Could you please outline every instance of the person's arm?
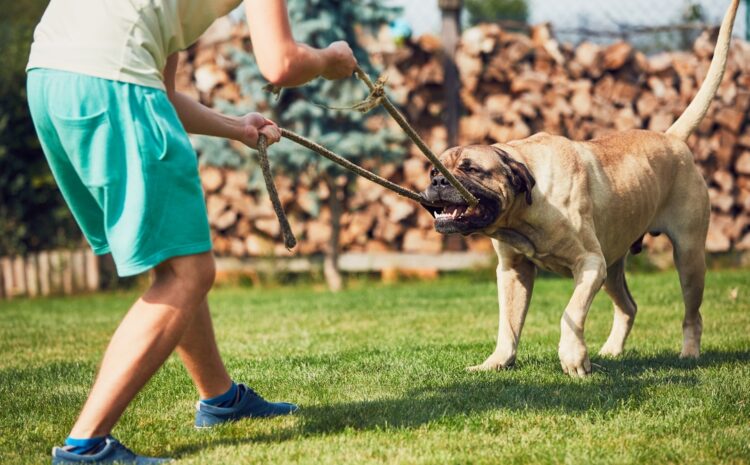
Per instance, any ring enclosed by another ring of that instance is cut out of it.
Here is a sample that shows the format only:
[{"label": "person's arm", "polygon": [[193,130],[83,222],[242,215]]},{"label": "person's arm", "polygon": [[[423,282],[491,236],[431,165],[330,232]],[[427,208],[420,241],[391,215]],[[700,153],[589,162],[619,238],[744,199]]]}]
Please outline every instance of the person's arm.
[{"label": "person's arm", "polygon": [[175,91],[175,76],[179,58],[177,53],[169,55],[164,72],[165,85],[169,99],[175,108],[185,130],[189,133],[206,135],[238,140],[253,148],[257,147],[258,134],[265,134],[269,145],[280,141],[280,132],[276,124],[257,113],[250,113],[241,117],[225,115],[207,107],[185,95]]},{"label": "person's arm", "polygon": [[292,35],[285,0],[245,0],[246,15],[255,57],[261,72],[266,79],[276,86],[285,87],[299,86],[319,76],[329,79],[341,79],[351,76],[356,66],[356,61],[348,44],[342,41],[335,42],[325,49],[316,49],[296,42]]}]

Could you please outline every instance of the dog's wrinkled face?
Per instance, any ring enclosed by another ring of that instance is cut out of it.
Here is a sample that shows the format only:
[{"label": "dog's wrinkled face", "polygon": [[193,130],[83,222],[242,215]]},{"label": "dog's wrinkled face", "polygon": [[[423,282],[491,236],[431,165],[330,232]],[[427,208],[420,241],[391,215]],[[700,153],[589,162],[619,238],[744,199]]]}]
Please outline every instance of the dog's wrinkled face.
[{"label": "dog's wrinkled face", "polygon": [[439,159],[454,175],[479,201],[477,207],[471,208],[446,178],[433,168],[430,173],[431,182],[427,189],[421,194],[424,199],[423,205],[435,218],[435,229],[442,234],[459,233],[464,235],[485,230],[494,225],[505,211],[509,209],[518,195],[523,194],[526,202],[531,205],[531,191],[535,183],[534,179],[526,166],[510,157],[507,152],[496,146],[479,146],[453,147],[442,154]]}]

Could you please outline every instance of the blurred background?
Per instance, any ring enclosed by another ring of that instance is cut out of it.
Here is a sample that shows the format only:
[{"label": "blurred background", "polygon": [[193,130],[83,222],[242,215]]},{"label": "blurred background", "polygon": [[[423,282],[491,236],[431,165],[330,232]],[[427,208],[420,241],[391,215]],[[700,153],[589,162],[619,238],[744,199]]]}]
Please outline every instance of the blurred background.
[{"label": "blurred background", "polygon": [[[592,40],[601,43],[609,43],[618,39],[635,40],[640,46],[650,50],[685,48],[690,46],[682,41],[682,33],[686,30],[699,30],[708,24],[718,24],[725,13],[725,2],[712,0],[601,0],[596,2],[585,0],[480,0],[464,2],[468,10],[463,25],[484,21],[488,15],[496,15],[496,19],[533,24],[548,22],[554,25],[557,37],[561,40],[576,43],[585,40]],[[390,4],[402,6],[404,16],[413,26],[414,33],[418,35],[426,33],[440,34],[441,18],[439,9],[425,7],[429,2],[418,0],[392,0]],[[746,4],[742,4],[738,15],[740,19],[735,26],[735,36],[746,37]]]},{"label": "blurred background", "polygon": [[[716,29],[730,2],[711,0],[462,0],[323,0],[316,2],[288,0],[295,38],[318,47],[343,38],[355,46],[358,58],[373,76],[387,74],[390,94],[436,153],[458,143],[489,143],[513,140],[542,130],[582,140],[629,128],[667,129],[694,96],[711,60]],[[200,158],[202,178],[221,277],[255,283],[283,274],[303,274],[325,281],[332,290],[341,288],[348,273],[376,274],[389,281],[408,275],[427,279],[452,270],[493,267],[494,257],[488,239],[481,237],[442,236],[433,231],[431,216],[412,203],[339,169],[310,152],[285,142],[270,150],[280,195],[301,245],[291,252],[286,251],[252,151],[229,141],[197,137],[192,140]],[[0,0],[0,245],[0,297],[82,291],[117,285],[110,261],[91,256],[57,189],[35,136],[26,105],[24,70],[33,29],[48,2]],[[316,81],[302,88],[285,90],[278,99],[262,90],[265,83],[256,68],[241,9],[215,23],[200,41],[182,53],[178,88],[205,104],[230,113],[262,111],[282,125],[322,143],[338,153],[409,188],[421,190],[427,181],[428,163],[381,110],[366,115],[323,107],[348,107],[366,97],[365,88],[356,80],[334,83]],[[750,135],[746,118],[750,104],[750,48],[746,41],[750,17],[744,1],[736,25],[728,72],[709,115],[689,142],[710,188],[713,213],[707,249],[717,265],[746,265],[750,241]],[[671,267],[670,245],[664,237],[647,239],[647,250],[637,263],[644,268]]]}]

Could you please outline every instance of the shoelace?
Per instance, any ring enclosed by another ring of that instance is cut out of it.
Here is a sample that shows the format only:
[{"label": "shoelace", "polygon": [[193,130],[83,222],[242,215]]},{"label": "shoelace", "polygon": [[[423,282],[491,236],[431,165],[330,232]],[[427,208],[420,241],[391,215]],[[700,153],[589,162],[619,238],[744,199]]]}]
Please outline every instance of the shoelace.
[{"label": "shoelace", "polygon": [[238,393],[238,402],[246,393],[251,396],[262,399],[262,397],[256,393],[253,389],[243,384],[239,384],[238,387],[239,388]]}]

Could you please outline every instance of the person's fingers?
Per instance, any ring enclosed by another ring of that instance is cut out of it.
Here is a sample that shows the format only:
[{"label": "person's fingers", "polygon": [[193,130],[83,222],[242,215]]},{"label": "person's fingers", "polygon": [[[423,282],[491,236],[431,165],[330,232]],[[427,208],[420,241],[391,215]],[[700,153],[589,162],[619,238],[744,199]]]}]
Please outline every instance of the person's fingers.
[{"label": "person's fingers", "polygon": [[269,119],[265,118],[264,119],[265,125],[272,125],[278,127],[278,125],[273,121]]},{"label": "person's fingers", "polygon": [[258,131],[265,136],[269,145],[280,141],[281,135],[280,131],[278,127],[274,125],[266,125]]}]

